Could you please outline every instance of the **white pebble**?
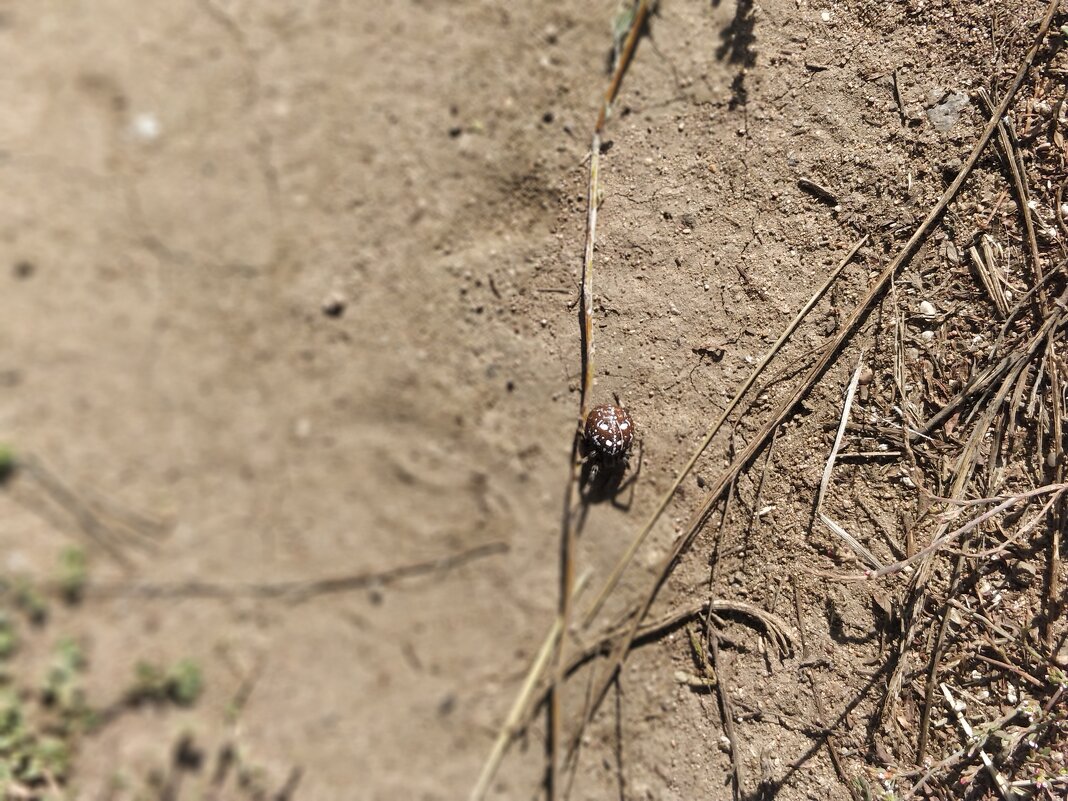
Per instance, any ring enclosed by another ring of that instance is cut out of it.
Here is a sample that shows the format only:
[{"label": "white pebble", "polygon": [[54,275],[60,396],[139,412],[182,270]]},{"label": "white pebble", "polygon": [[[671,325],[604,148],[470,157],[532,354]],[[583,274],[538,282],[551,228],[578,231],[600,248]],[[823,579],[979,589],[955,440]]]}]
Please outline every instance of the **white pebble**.
[{"label": "white pebble", "polygon": [[143,141],[149,142],[157,140],[161,134],[161,125],[159,120],[154,114],[147,112],[135,114],[131,122],[131,129],[134,136]]}]

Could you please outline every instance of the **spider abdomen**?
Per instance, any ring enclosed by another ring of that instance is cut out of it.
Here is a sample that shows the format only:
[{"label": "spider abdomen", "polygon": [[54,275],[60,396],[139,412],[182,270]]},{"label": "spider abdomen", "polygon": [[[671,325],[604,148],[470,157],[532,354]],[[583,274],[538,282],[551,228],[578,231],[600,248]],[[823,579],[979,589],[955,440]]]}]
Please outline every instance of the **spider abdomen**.
[{"label": "spider abdomen", "polygon": [[584,428],[584,438],[588,451],[602,458],[616,459],[626,456],[630,449],[634,434],[634,424],[628,412],[623,408],[609,404],[595,406],[587,416]]}]

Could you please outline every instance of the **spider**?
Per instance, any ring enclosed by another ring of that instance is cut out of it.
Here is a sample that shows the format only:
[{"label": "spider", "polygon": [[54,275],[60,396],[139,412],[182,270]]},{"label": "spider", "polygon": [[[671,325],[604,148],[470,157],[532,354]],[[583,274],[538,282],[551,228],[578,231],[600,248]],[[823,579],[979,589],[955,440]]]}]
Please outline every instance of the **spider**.
[{"label": "spider", "polygon": [[616,405],[605,404],[594,407],[586,417],[581,444],[583,459],[581,478],[584,499],[593,504],[607,499],[620,508],[629,508],[629,501],[625,506],[617,501],[618,494],[628,485],[632,485],[640,471],[641,461],[641,446],[639,440],[639,457],[637,469],[630,478],[622,481],[629,466],[630,453],[634,440],[635,426],[628,412],[620,406],[616,397]]}]

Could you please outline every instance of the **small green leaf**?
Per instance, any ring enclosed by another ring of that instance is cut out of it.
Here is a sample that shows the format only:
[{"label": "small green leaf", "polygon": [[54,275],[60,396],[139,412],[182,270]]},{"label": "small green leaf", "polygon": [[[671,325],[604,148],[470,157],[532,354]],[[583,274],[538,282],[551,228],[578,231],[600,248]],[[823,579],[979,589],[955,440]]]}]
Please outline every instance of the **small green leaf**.
[{"label": "small green leaf", "polygon": [[76,546],[71,546],[63,550],[60,556],[59,585],[64,599],[70,604],[76,604],[82,599],[88,579],[88,560],[85,550]]},{"label": "small green leaf", "polygon": [[171,669],[168,678],[169,697],[177,704],[181,706],[190,706],[195,703],[201,693],[203,684],[200,668],[194,661],[186,659],[179,662]]},{"label": "small green leaf", "polygon": [[6,659],[13,655],[17,649],[18,643],[18,637],[12,621],[6,613],[0,613],[0,659]]}]

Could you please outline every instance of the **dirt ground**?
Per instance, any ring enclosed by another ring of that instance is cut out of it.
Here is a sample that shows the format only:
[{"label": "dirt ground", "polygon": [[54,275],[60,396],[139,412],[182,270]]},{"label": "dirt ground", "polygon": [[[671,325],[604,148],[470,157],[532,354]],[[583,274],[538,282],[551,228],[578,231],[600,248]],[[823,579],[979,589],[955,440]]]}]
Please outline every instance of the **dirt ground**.
[{"label": "dirt ground", "polygon": [[[0,236],[7,264],[0,273],[0,437],[81,489],[174,522],[154,551],[132,550],[126,567],[89,541],[93,583],[177,590],[91,594],[48,628],[77,635],[87,649],[89,697],[107,704],[139,660],[193,658],[203,667],[206,694],[191,710],[138,710],[84,739],[69,797],[128,798],[149,772],[166,764],[181,733],[190,731],[208,752],[233,742],[276,788],[298,767],[300,799],[464,799],[556,611],[560,520],[581,380],[575,303],[581,266],[589,137],[606,81],[615,0],[574,3],[199,0],[186,2],[0,2],[0,180]],[[760,356],[862,233],[872,238],[791,341],[742,422],[713,441],[608,604],[603,620],[612,621],[633,601],[703,495],[702,488],[750,438],[801,362],[825,340],[960,168],[986,119],[973,94],[981,86],[1002,88],[1031,42],[1044,6],[1029,0],[663,2],[629,70],[606,133],[595,280],[595,403],[618,396],[639,426],[643,460],[629,508],[593,506],[579,545],[579,561],[601,581]],[[748,798],[850,799],[815,730],[834,724],[846,772],[878,785],[871,726],[887,676],[880,608],[867,584],[827,582],[823,573],[859,569],[827,528],[809,526],[813,503],[853,366],[887,349],[874,316],[739,484],[721,536],[702,535],[657,598],[657,613],[710,591],[750,603],[788,620],[798,647],[781,658],[753,626],[727,618],[719,649]],[[637,648],[582,743],[571,799],[730,798],[732,768],[715,696],[677,683],[676,672],[694,669],[684,629]],[[895,558],[885,533],[915,513],[903,456],[839,467],[830,506],[883,560]],[[4,570],[46,576],[64,544],[85,539],[77,524],[16,485],[0,497]],[[946,241],[971,236],[967,214],[956,212],[899,279],[902,306],[939,303]],[[538,798],[544,765],[545,720],[540,715],[501,766],[491,798]],[[469,553],[460,564],[293,597],[246,591],[249,587],[362,575]],[[566,727],[575,725],[587,686],[581,671],[565,693]],[[952,718],[936,740],[935,759],[960,745]],[[894,724],[907,733],[917,727],[915,703],[905,700]],[[872,396],[891,396],[890,374],[877,371]],[[798,186],[802,178],[827,188],[831,201]],[[886,744],[885,766],[911,760]]]}]

